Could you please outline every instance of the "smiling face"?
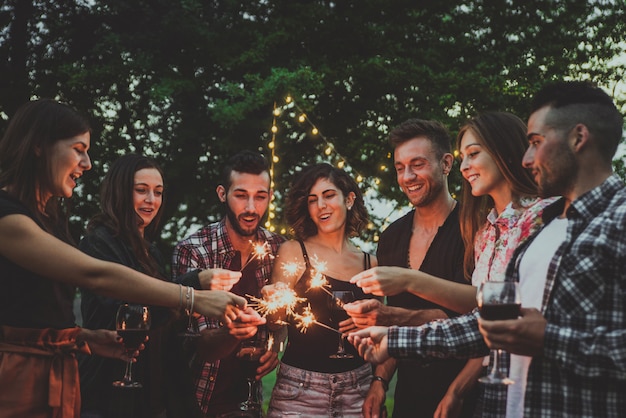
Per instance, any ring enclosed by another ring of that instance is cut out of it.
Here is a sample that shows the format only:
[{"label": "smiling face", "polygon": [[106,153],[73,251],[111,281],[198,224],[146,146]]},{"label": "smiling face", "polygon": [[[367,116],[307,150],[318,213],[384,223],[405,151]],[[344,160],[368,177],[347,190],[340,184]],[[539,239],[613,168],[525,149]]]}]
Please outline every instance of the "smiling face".
[{"label": "smiling face", "polygon": [[326,178],[320,178],[314,184],[308,194],[307,202],[309,215],[316,226],[319,233],[327,233],[345,230],[347,215],[347,211],[353,204],[355,196],[353,192],[345,198],[340,188]]},{"label": "smiling face", "polygon": [[268,208],[271,196],[269,173],[265,171],[259,174],[242,173],[236,171],[232,171],[231,176],[231,182],[228,192],[221,184],[217,189],[218,196],[222,202],[226,203],[227,224],[233,232],[243,237],[250,237],[255,235],[260,223]]},{"label": "smiling face", "polygon": [[538,186],[538,192],[541,197],[548,197],[561,195],[565,196],[572,191],[578,174],[578,164],[575,156],[567,141],[568,133],[560,132],[546,124],[546,117],[550,111],[550,107],[543,107],[532,114],[529,119],[528,126],[528,134],[529,146],[523,158],[523,166],[531,170],[534,179]]},{"label": "smiling face", "polygon": [[47,193],[43,193],[46,199],[54,196],[68,198],[72,196],[73,190],[77,184],[77,179],[81,177],[85,171],[91,169],[91,162],[87,151],[90,145],[90,132],[85,133],[71,138],[56,141],[50,149],[49,157],[52,176],[52,181],[49,183],[51,188]]},{"label": "smiling face", "polygon": [[473,196],[478,196],[489,195],[495,200],[496,195],[500,194],[500,190],[507,187],[506,180],[497,166],[495,161],[485,147],[480,138],[475,135],[470,128],[463,135],[460,142],[460,152],[461,162],[460,169],[463,177],[470,185]]},{"label": "smiling face", "polygon": [[135,172],[133,190],[133,199],[134,209],[144,223],[137,225],[142,236],[145,229],[154,219],[160,210],[162,202],[164,189],[162,176],[158,170],[154,168],[145,168]]},{"label": "smiling face", "polygon": [[399,185],[413,206],[417,207],[426,206],[438,198],[446,189],[446,177],[444,171],[445,159],[438,159],[430,140],[424,137],[419,137],[407,141],[397,146],[394,151],[394,164]]}]

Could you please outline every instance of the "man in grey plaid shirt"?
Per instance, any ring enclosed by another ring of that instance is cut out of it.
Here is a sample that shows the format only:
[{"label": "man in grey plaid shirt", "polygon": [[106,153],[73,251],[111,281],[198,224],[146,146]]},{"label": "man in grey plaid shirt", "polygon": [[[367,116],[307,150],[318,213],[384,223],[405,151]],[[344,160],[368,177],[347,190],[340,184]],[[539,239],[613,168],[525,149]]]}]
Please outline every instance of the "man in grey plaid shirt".
[{"label": "man in grey plaid shirt", "polygon": [[[600,88],[586,82],[564,82],[547,85],[535,96],[528,124],[529,147],[522,164],[533,172],[541,197],[558,195],[563,197],[544,211],[545,226],[516,251],[508,268],[507,279],[520,281],[545,282],[541,310],[522,308],[520,319],[503,321],[480,320],[478,310],[458,318],[433,322],[420,327],[374,327],[351,334],[350,339],[367,360],[377,362],[393,357],[472,357],[486,355],[488,347],[528,357],[529,361],[520,367],[528,376],[515,384],[527,386],[518,401],[524,410],[507,408],[507,416],[546,417],[626,417],[626,261],[626,186],[612,171],[612,161],[622,136],[623,119],[610,97]],[[556,241],[552,251],[543,250]]]}]

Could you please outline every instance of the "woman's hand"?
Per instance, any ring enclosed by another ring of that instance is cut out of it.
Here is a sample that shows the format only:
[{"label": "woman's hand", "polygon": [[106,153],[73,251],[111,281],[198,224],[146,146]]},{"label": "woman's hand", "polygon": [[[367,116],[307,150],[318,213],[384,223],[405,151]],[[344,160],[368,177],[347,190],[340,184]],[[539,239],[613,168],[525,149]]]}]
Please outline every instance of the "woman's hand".
[{"label": "woman's hand", "polygon": [[[79,344],[83,342],[87,343],[91,353],[105,357],[129,361],[129,360],[136,361],[136,356],[138,356],[140,351],[144,349],[145,345],[141,344],[138,350],[131,357],[127,355],[122,338],[118,336],[116,331],[102,329],[92,330],[82,328],[77,337],[77,343]],[[148,340],[147,336],[144,342]]]},{"label": "woman's hand", "polygon": [[202,291],[195,291],[195,296],[194,311],[206,316],[219,319],[227,325],[232,321],[236,320],[242,310],[246,308],[247,302],[245,298],[226,291],[216,290],[204,290]]}]

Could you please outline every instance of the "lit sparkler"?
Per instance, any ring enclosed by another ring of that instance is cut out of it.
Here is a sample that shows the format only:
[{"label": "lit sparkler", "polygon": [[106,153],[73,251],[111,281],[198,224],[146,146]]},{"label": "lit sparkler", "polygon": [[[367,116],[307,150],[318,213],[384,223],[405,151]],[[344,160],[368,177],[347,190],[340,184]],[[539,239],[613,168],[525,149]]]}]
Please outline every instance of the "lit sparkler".
[{"label": "lit sparkler", "polygon": [[240,271],[243,271],[247,265],[251,262],[256,259],[261,260],[266,256],[270,255],[270,248],[268,242],[258,243],[253,243],[251,240],[250,243],[253,247],[253,250],[251,255],[246,262],[242,267]]},{"label": "lit sparkler", "polygon": [[306,333],[310,326],[314,324],[318,325],[322,327],[337,333],[342,334],[340,331],[316,320],[313,314],[309,305],[302,310],[304,311],[300,314],[295,313],[292,315],[295,321],[295,325],[302,333]]},{"label": "lit sparkler", "polygon": [[279,282],[274,285],[274,292],[268,294],[263,298],[258,298],[253,296],[247,295],[256,307],[259,314],[264,316],[275,313],[282,309],[285,309],[287,314],[294,314],[296,306],[299,302],[305,302],[306,299],[297,296],[294,290],[290,289],[286,283]]},{"label": "lit sparkler", "polygon": [[317,255],[313,255],[310,259],[312,264],[311,275],[311,279],[309,285],[309,289],[317,288],[322,290],[332,297],[332,293],[328,289],[330,285],[327,280],[325,275],[323,273],[326,269],[327,262],[318,261]]}]

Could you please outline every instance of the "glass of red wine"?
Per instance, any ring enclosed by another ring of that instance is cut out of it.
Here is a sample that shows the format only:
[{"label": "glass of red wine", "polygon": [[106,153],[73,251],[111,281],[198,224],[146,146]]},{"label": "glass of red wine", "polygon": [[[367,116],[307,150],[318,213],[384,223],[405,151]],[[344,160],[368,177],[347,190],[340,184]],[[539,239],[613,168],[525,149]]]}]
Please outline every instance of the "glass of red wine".
[{"label": "glass of red wine", "polygon": [[113,382],[113,386],[127,388],[142,388],[141,383],[133,380],[132,373],[132,361],[134,354],[145,340],[151,323],[151,318],[149,309],[145,306],[133,304],[124,304],[119,306],[116,316],[116,326],[117,334],[122,338],[122,342],[129,358],[127,363],[124,377],[120,380]]},{"label": "glass of red wine", "polygon": [[240,411],[249,411],[251,416],[261,416],[261,404],[258,398],[258,387],[256,378],[257,370],[260,364],[259,360],[263,354],[267,352],[268,348],[268,330],[264,327],[259,327],[256,335],[250,339],[244,340],[240,343],[236,356],[241,362],[241,366],[246,378],[248,389],[247,399],[240,404]]},{"label": "glass of red wine", "polygon": [[[490,320],[502,320],[515,319],[520,315],[521,301],[518,283],[510,281],[485,281],[480,286],[477,295],[477,303],[480,311],[480,315],[483,319]],[[479,382],[488,384],[505,385],[509,385],[515,382],[499,369],[499,360],[503,350],[492,350],[493,363],[490,371],[488,375],[479,378]]]},{"label": "glass of red wine", "polygon": [[[334,322],[338,323],[349,318],[349,316],[343,307],[346,304],[355,301],[355,297],[352,291],[340,290],[332,291],[332,298],[330,302],[331,318]],[[338,359],[347,359],[355,357],[351,354],[346,352],[344,341],[344,335],[340,333],[337,352],[329,356],[329,358]]]}]

